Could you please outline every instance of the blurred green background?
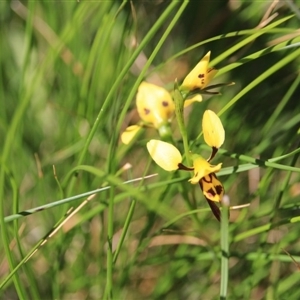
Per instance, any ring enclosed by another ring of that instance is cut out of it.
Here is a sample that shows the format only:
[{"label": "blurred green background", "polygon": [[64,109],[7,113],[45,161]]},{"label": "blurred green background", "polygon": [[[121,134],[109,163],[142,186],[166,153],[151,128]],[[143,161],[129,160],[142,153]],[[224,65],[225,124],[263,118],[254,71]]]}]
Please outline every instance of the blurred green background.
[{"label": "blurred green background", "polygon": [[[135,106],[135,95],[140,82],[144,80],[172,90],[176,78],[180,82],[207,52],[211,51],[211,65],[220,70],[213,83],[234,81],[235,85],[218,89],[223,95],[208,96],[185,111],[186,125],[192,151],[207,156],[202,137],[198,139],[203,111],[209,108],[220,114],[226,133],[226,140],[213,163],[224,162],[220,176],[232,206],[249,205],[230,211],[229,239],[228,299],[299,299],[300,244],[298,238],[300,226],[299,139],[300,106],[299,47],[300,3],[296,1],[240,1],[0,1],[0,174],[1,230],[0,259],[1,299],[218,299],[220,294],[220,225],[212,215],[198,186],[191,186],[185,173],[167,173],[152,162],[145,147],[147,140],[160,137],[155,129],[146,129],[135,142],[124,146],[120,141],[120,135],[126,127],[139,121]],[[67,198],[71,200],[36,213],[16,213]],[[88,204],[85,195],[74,201],[72,197],[106,186],[114,187],[97,194]],[[119,183],[158,172],[156,177],[124,186]],[[171,125],[177,145],[183,146],[175,120]],[[67,220],[68,209],[77,207],[82,203],[86,204]],[[42,240],[59,224],[59,230],[41,246]],[[38,251],[25,260],[38,247]]]}]

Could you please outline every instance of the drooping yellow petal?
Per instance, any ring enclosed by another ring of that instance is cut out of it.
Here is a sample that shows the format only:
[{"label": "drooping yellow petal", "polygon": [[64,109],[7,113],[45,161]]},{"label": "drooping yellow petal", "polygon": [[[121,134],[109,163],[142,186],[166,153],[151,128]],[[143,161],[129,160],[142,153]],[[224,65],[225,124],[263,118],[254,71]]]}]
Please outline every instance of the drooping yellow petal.
[{"label": "drooping yellow petal", "polygon": [[190,105],[194,103],[195,102],[202,102],[202,96],[199,94],[196,95],[191,98],[184,101],[184,108],[185,108]]},{"label": "drooping yellow petal", "polygon": [[134,138],[137,133],[141,128],[141,126],[137,125],[132,125],[128,127],[127,127],[125,131],[121,134],[121,141],[126,145],[130,143],[133,138]]},{"label": "drooping yellow petal", "polygon": [[143,121],[152,124],[155,128],[159,128],[163,124],[169,122],[173,115],[175,110],[175,106],[173,102],[172,98],[169,92],[163,88],[146,82],[142,82],[139,87],[136,99],[136,103],[138,112],[140,116]]},{"label": "drooping yellow petal", "polygon": [[147,144],[147,148],[149,153],[152,158],[159,166],[167,171],[173,171],[178,169],[178,165],[182,162],[182,157],[178,149],[174,146],[166,142],[161,141],[157,140],[150,140]]},{"label": "drooping yellow petal", "polygon": [[225,131],[223,127],[222,123],[220,119],[214,112],[210,110],[206,110],[204,113],[202,121],[202,127],[204,139],[207,144],[211,147],[219,148],[224,143],[225,137]]},{"label": "drooping yellow petal", "polygon": [[210,50],[200,61],[194,68],[186,77],[183,82],[181,86],[181,89],[191,91],[197,89],[204,89],[216,74],[217,70],[212,68],[208,68],[208,66],[210,58],[210,52],[211,54]]},{"label": "drooping yellow petal", "polygon": [[210,175],[205,176],[201,179],[199,183],[205,197],[210,200],[215,202],[219,202],[223,200],[222,199],[224,194],[224,188],[222,184],[218,179],[214,173],[208,174]]},{"label": "drooping yellow petal", "polygon": [[218,172],[221,169],[222,163],[217,164],[219,165],[214,166],[210,164],[205,159],[198,155],[193,155],[193,163],[194,173],[194,177],[189,180],[192,184],[196,184],[204,177],[212,173]]}]

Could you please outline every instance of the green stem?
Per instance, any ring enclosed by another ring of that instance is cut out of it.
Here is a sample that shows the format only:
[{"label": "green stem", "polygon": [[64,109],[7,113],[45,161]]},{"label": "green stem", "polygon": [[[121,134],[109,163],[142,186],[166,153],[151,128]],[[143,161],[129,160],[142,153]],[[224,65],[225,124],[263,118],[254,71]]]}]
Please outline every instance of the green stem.
[{"label": "green stem", "polygon": [[175,108],[176,118],[179,128],[182,138],[184,147],[184,151],[187,162],[187,163],[190,167],[191,164],[191,159],[190,155],[189,146],[186,128],[185,126],[183,113],[184,105],[184,99],[178,87],[177,82],[175,83],[174,92],[174,96]]},{"label": "green stem", "polygon": [[136,200],[132,200],[130,206],[128,214],[126,218],[125,223],[123,228],[121,237],[113,257],[113,263],[115,264],[116,262],[122,246],[125,239],[125,237],[128,231],[128,229],[130,225],[135,208],[136,204]]},{"label": "green stem", "polygon": [[228,235],[229,229],[229,205],[230,205],[228,197],[224,196],[222,203],[221,227],[221,273],[220,294],[220,298],[221,300],[225,300],[227,296],[228,282],[229,268],[228,270],[229,252],[229,239]]},{"label": "green stem", "polygon": [[112,216],[114,215],[114,204],[115,188],[111,188],[113,189],[110,189],[110,196],[108,212],[108,229],[107,240],[108,244],[107,255],[107,262],[106,285],[104,297],[106,299],[113,299],[113,250],[112,248],[113,232],[114,227],[113,226],[113,220]]}]

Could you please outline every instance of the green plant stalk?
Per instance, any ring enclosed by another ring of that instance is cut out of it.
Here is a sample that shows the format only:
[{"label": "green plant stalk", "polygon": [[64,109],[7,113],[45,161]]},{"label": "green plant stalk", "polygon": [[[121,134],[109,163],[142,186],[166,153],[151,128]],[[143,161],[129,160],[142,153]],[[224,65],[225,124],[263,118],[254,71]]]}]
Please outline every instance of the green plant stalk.
[{"label": "green plant stalk", "polygon": [[191,161],[187,133],[184,121],[183,111],[184,107],[184,99],[178,87],[177,81],[176,83],[175,81],[174,92],[174,96],[175,108],[176,118],[182,138],[184,147],[184,151],[188,166],[191,166]]},{"label": "green plant stalk", "polygon": [[106,285],[104,295],[104,299],[108,299],[112,300],[113,298],[113,254],[112,243],[114,230],[113,224],[114,206],[115,188],[111,188],[110,191],[110,195],[108,211],[108,216],[109,220],[108,221],[107,240],[108,244],[107,255],[107,266],[106,281]]},{"label": "green plant stalk", "polygon": [[[231,153],[224,149],[219,149],[217,153],[221,154],[244,161],[248,162],[254,165],[264,167],[271,167],[277,169],[296,172],[298,173],[300,172],[300,168],[288,166],[281,164],[275,163],[275,162],[283,159],[300,152],[300,148],[297,148],[297,149],[287,154],[283,155],[279,157],[273,158],[267,160],[263,160],[250,157],[251,156],[242,155],[235,153]],[[210,149],[207,145],[202,145],[201,148]],[[221,171],[217,174],[222,174],[222,169]]]},{"label": "green plant stalk", "polygon": [[[114,265],[116,263],[118,256],[120,252],[127,233],[129,227],[133,216],[136,204],[136,199],[132,199],[131,201],[129,210],[125,221],[120,239],[115,252],[114,254],[113,261]],[[151,160],[149,160],[149,162],[146,168],[145,167],[144,176],[148,171],[149,167],[151,163]],[[144,188],[143,187],[144,181],[141,181],[139,184],[138,189]]]},{"label": "green plant stalk", "polygon": [[247,238],[254,235],[268,231],[272,228],[278,226],[282,224],[285,224],[292,223],[292,218],[289,223],[289,221],[285,221],[279,222],[273,225],[270,223],[254,228],[236,235],[233,239],[233,242],[237,242]]},{"label": "green plant stalk", "polygon": [[[33,271],[31,267],[25,264],[23,264],[24,273],[25,273],[27,278],[30,283],[28,287],[28,289],[31,293],[31,298],[34,299],[39,299],[40,297],[34,276]],[[13,209],[14,213],[17,213],[19,209],[19,204],[18,189],[17,184],[15,180],[10,173],[9,178],[9,180],[12,188],[13,196]],[[18,220],[16,219],[13,224],[14,230],[14,235],[18,249],[20,256],[20,257],[24,257],[24,252],[22,248],[22,244],[19,235],[19,227]]]},{"label": "green plant stalk", "polygon": [[[112,187],[110,186],[106,186],[101,188],[84,193],[73,196],[56,201],[43,205],[30,209],[14,214],[11,215],[4,218],[4,222],[6,223],[22,217],[23,217],[54,207],[67,203],[96,194],[110,189]],[[139,181],[147,179],[157,175],[158,174],[152,174],[154,175],[149,175],[142,178],[137,178],[123,182],[122,184],[128,184]],[[74,168],[74,171],[79,170],[85,170],[84,165],[78,168]],[[96,170],[101,172],[99,169]],[[89,170],[88,167],[86,170]],[[92,174],[96,174],[98,173],[94,173]],[[91,166],[86,166],[89,167]]]},{"label": "green plant stalk", "polygon": [[132,218],[135,208],[136,204],[136,200],[134,198],[131,202],[128,214],[127,215],[123,228],[121,237],[113,257],[113,263],[115,264],[117,260],[118,256],[120,252],[124,241],[129,227],[131,222]]},{"label": "green plant stalk", "polygon": [[131,202],[130,203],[129,211],[128,211],[124,225],[122,229],[122,233],[114,254],[113,259],[113,264],[115,264],[117,260],[118,256],[120,252],[124,241],[128,231],[134,212],[136,204],[136,200],[130,198]]},{"label": "green plant stalk", "polygon": [[220,293],[220,298],[221,300],[225,300],[227,296],[228,283],[229,269],[228,260],[229,262],[229,204],[229,200],[230,199],[225,196],[222,201],[221,225],[221,272]]}]

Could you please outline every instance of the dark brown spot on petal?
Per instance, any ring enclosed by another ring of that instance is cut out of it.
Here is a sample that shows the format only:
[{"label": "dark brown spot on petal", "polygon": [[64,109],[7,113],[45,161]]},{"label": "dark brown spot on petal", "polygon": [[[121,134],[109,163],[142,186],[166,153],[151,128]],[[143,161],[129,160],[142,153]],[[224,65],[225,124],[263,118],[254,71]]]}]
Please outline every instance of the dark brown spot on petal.
[{"label": "dark brown spot on petal", "polygon": [[144,108],[144,112],[146,116],[147,115],[150,113],[150,109],[146,108]]},{"label": "dark brown spot on petal", "polygon": [[162,105],[165,107],[169,106],[169,105],[168,101],[162,101]]},{"label": "dark brown spot on petal", "polygon": [[199,74],[198,77],[199,78],[201,79],[205,77],[205,74]]},{"label": "dark brown spot on petal", "polygon": [[207,193],[213,196],[213,198],[216,194],[216,193],[213,188],[209,188],[211,189],[207,190]]},{"label": "dark brown spot on petal", "polygon": [[216,192],[218,195],[221,195],[223,191],[223,187],[221,185],[217,185],[215,186]]}]

